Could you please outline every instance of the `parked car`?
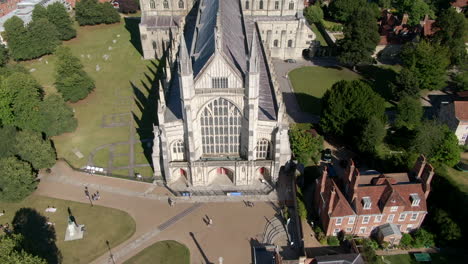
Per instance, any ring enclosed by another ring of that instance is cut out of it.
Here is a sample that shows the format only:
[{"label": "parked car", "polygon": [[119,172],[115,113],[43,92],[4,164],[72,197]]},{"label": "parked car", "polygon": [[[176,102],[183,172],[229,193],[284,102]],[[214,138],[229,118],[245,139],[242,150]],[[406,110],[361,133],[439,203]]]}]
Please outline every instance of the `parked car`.
[{"label": "parked car", "polygon": [[332,159],[332,153],[331,149],[328,148],[324,150],[322,154],[322,160],[327,163],[331,163]]},{"label": "parked car", "polygon": [[296,63],[296,60],[294,59],[286,59],[285,62],[290,63]]}]

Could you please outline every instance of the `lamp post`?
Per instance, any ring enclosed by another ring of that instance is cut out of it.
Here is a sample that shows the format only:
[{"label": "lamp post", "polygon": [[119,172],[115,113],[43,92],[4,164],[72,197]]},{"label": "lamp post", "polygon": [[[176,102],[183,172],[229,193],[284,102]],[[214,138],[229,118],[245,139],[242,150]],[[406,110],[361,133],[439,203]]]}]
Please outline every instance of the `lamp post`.
[{"label": "lamp post", "polygon": [[111,250],[110,245],[108,240],[106,240],[106,244],[108,248],[110,255],[110,259],[111,259],[113,264],[115,264],[115,262],[114,257]]}]

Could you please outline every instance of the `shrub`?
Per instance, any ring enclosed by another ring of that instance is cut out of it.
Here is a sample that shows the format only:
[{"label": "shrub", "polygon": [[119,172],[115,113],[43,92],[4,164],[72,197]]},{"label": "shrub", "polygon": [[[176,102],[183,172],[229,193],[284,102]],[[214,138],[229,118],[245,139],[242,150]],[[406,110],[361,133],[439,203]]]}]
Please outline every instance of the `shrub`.
[{"label": "shrub", "polygon": [[327,244],[331,246],[339,246],[340,244],[340,243],[337,237],[335,236],[328,236],[327,239]]},{"label": "shrub", "polygon": [[406,233],[404,233],[401,238],[399,246],[404,249],[408,249],[412,247],[414,243],[414,241],[411,235]]}]

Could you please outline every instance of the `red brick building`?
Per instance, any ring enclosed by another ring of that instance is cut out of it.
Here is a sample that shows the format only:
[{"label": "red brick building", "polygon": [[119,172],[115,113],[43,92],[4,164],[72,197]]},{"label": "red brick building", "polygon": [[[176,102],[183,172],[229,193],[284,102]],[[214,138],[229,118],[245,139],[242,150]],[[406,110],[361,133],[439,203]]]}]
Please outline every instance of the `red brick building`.
[{"label": "red brick building", "polygon": [[314,204],[321,223],[326,235],[336,235],[340,232],[361,236],[369,236],[380,226],[386,223],[394,223],[403,233],[419,228],[427,212],[426,200],[430,191],[430,183],[434,174],[434,168],[427,163],[425,157],[421,156],[410,173],[401,173],[379,174],[374,171],[361,174],[351,159],[344,175],[340,175],[342,179],[333,179],[327,175],[327,171],[325,168],[321,177],[317,179]]},{"label": "red brick building", "polygon": [[0,17],[2,17],[12,11],[16,9],[17,5],[21,0],[0,0]]}]

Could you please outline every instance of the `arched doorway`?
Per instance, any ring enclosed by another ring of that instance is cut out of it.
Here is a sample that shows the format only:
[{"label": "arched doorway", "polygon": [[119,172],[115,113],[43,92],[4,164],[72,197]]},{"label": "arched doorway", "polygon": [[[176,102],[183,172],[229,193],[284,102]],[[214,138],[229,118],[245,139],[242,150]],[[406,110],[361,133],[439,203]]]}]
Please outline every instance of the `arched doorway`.
[{"label": "arched doorway", "polygon": [[265,181],[271,184],[271,172],[268,168],[264,167],[261,167],[257,169],[257,177],[259,181],[263,183],[263,181]]},{"label": "arched doorway", "polygon": [[212,185],[214,184],[219,185],[230,185],[234,184],[234,175],[233,171],[227,168],[222,167],[218,167],[218,168],[212,170],[209,174],[209,184]]},{"label": "arched doorway", "polygon": [[172,177],[174,180],[175,181],[179,180],[188,181],[187,175],[187,171],[185,169],[181,168],[177,168],[172,171]]}]

